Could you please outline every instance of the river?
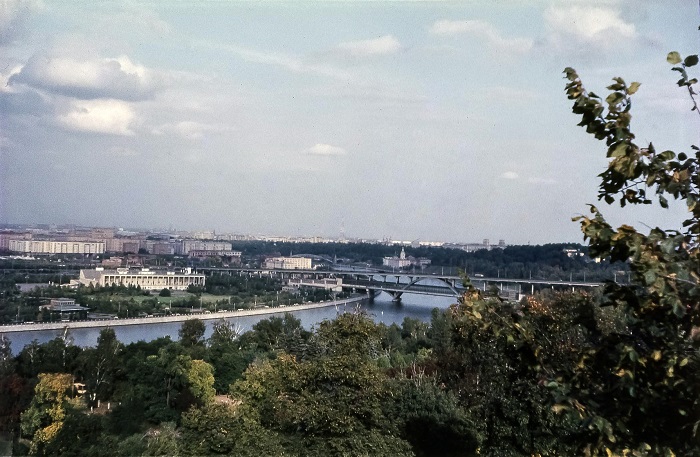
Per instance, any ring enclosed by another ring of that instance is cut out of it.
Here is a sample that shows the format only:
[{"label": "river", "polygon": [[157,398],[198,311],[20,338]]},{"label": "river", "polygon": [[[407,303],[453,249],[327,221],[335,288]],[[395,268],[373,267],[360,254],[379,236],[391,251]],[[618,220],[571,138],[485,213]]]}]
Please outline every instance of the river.
[{"label": "river", "polygon": [[[393,323],[399,324],[407,317],[430,322],[432,308],[446,309],[451,304],[456,302],[455,298],[405,293],[399,304],[393,302],[388,294],[382,293],[371,303],[366,303],[360,306],[376,321],[389,325]],[[178,339],[178,331],[183,323],[172,322],[112,327],[119,341],[126,344],[142,340],[148,341],[161,337],[168,336],[174,340]],[[306,310],[294,311],[290,313],[300,319],[303,326],[308,329],[327,319],[333,319],[341,312],[354,310],[354,306],[334,308],[329,307]],[[26,345],[35,339],[40,343],[44,343],[56,337],[63,330],[39,330],[4,334],[11,341],[13,353],[17,354]],[[101,328],[79,328],[69,330],[75,344],[82,347],[95,346]],[[270,314],[258,316],[242,316],[227,319],[244,331],[250,330],[255,323],[275,315],[282,315],[286,311],[282,311],[278,314]],[[205,321],[206,325],[205,337],[209,337],[215,320]]]}]

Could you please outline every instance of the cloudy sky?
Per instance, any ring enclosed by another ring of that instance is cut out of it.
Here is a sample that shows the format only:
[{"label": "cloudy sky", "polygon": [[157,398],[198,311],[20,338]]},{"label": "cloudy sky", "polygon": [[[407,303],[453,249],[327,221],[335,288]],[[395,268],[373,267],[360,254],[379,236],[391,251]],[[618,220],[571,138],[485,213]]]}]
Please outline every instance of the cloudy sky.
[{"label": "cloudy sky", "polygon": [[[462,242],[505,239],[509,243],[582,241],[578,226],[570,218],[586,211],[586,203],[597,203],[597,177],[606,165],[604,145],[585,135],[565,96],[562,69],[575,66],[589,88],[602,94],[613,75],[643,83],[634,101],[633,126],[640,144],[653,141],[657,149],[687,150],[697,141],[698,121],[664,58],[673,49],[684,55],[698,52],[698,4],[692,0],[524,1],[467,0],[456,2],[246,2],[242,1],[116,2],[0,0],[0,223],[44,223],[212,230],[254,234],[339,236],[342,226],[347,237],[435,240]],[[600,204],[612,222],[676,227],[683,209],[628,213]]]}]

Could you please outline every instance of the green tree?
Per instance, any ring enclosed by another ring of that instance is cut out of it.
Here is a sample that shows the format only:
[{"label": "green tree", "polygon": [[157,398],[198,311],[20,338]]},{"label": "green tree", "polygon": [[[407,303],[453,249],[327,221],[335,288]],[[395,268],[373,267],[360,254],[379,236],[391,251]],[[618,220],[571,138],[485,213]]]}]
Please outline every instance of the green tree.
[{"label": "green tree", "polygon": [[[585,238],[590,239],[590,256],[628,262],[633,284],[625,285],[607,283],[605,289],[605,302],[621,310],[627,329],[627,333],[610,333],[595,348],[582,352],[579,364],[562,371],[557,377],[559,401],[555,408],[581,420],[583,450],[594,455],[636,452],[643,455],[700,455],[700,361],[698,357],[700,346],[700,230],[700,148],[694,145],[692,154],[657,151],[653,144],[641,147],[634,142],[635,136],[631,130],[632,97],[641,85],[636,82],[628,84],[621,78],[614,78],[605,99],[585,89],[575,69],[566,68],[566,96],[574,101],[573,112],[582,116],[579,124],[607,146],[608,167],[601,175],[599,198],[610,204],[617,200],[621,206],[657,203],[665,208],[671,198],[684,202],[689,212],[681,230],[654,228],[645,234],[626,224],[614,229],[595,206],[591,206],[591,216],[578,217]],[[689,91],[693,111],[697,111],[694,88],[698,80],[688,77],[687,69],[699,63],[697,55],[683,58],[673,51],[666,59],[681,76],[677,84]]]},{"label": "green tree", "polygon": [[570,424],[556,417],[549,405],[550,393],[545,384],[550,368],[561,358],[544,349],[545,345],[553,351],[559,350],[566,341],[561,332],[537,327],[530,310],[504,303],[493,297],[482,297],[479,291],[471,289],[450,310],[451,345],[436,352],[439,380],[458,395],[459,404],[465,413],[465,420],[472,425],[481,455],[496,456],[549,455],[573,455],[575,448],[569,446]]},{"label": "green tree", "polygon": [[212,351],[225,351],[234,345],[241,332],[234,324],[224,319],[221,319],[213,324],[212,333],[209,339],[209,344]]},{"label": "green tree", "polygon": [[252,416],[265,428],[281,434],[290,442],[289,448],[306,455],[412,455],[409,443],[398,437],[398,430],[383,414],[382,403],[389,393],[386,389],[387,376],[375,362],[380,344],[378,328],[366,315],[345,313],[332,321],[323,321],[310,341],[308,350],[298,358],[282,352],[273,360],[260,361],[247,368],[243,378],[232,386],[232,398],[254,408]]},{"label": "green tree", "polygon": [[180,440],[180,446],[183,455],[199,456],[204,455],[234,455],[243,457],[274,456],[295,455],[285,451],[278,433],[263,428],[250,406],[231,403],[211,403],[201,408],[194,408],[183,415]]},{"label": "green tree", "polygon": [[178,435],[174,422],[167,422],[162,424],[157,428],[149,429],[146,435],[146,445],[141,456],[163,456],[176,457],[180,455],[178,444]]},{"label": "green tree", "polygon": [[476,428],[470,421],[466,412],[459,405],[456,396],[438,386],[434,378],[424,379],[417,377],[410,379],[397,379],[390,381],[389,388],[392,394],[383,405],[385,413],[399,429],[402,437],[411,444],[413,450],[418,457],[427,456],[459,457],[475,455],[478,444],[477,438],[474,432]]},{"label": "green tree", "polygon": [[92,401],[108,399],[115,388],[114,384],[121,361],[120,353],[122,349],[122,344],[117,340],[115,332],[112,328],[105,328],[100,331],[97,342],[96,348],[89,348],[83,351],[81,356],[88,398]]},{"label": "green tree", "polygon": [[240,330],[230,322],[222,319],[214,323],[212,334],[208,341],[209,345],[209,358],[206,360],[213,366],[215,378],[214,386],[217,392],[222,393],[227,393],[230,385],[239,379],[246,367],[253,361],[256,356],[256,351],[248,348],[242,348],[239,340]]},{"label": "green tree", "polygon": [[204,342],[204,336],[206,327],[203,321],[195,318],[184,321],[179,331],[180,342],[185,347],[192,347],[202,345]]},{"label": "green tree", "polygon": [[200,404],[206,404],[212,401],[215,395],[213,366],[202,360],[192,360],[189,365],[186,375],[186,379],[190,391]]}]

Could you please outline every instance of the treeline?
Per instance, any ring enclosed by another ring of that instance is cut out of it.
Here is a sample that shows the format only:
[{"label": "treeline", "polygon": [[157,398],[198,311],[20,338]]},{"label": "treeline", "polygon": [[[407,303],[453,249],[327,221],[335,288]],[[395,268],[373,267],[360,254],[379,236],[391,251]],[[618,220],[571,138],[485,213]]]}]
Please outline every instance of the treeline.
[{"label": "treeline", "polygon": [[[215,324],[211,338],[204,339],[205,325],[195,318],[182,324],[179,342],[168,338],[122,345],[111,329],[102,330],[96,347],[83,350],[72,345],[68,332],[45,344],[31,343],[12,358],[6,338],[1,340],[0,427],[15,432],[14,455],[248,455],[331,456],[352,455],[457,456],[578,455],[614,442],[631,450],[630,443],[657,449],[672,449],[678,455],[700,455],[697,437],[690,428],[700,408],[688,400],[689,391],[657,390],[658,397],[637,397],[629,389],[629,378],[614,371],[619,361],[605,357],[611,344],[631,344],[646,369],[637,373],[641,384],[654,369],[670,379],[700,379],[697,361],[676,364],[672,373],[656,364],[653,348],[640,346],[646,337],[631,335],[623,310],[599,306],[598,296],[567,293],[541,294],[514,305],[470,291],[448,311],[434,310],[429,323],[406,318],[401,326],[378,324],[362,313],[346,313],[307,332],[291,314],[261,321],[245,334],[225,320]],[[639,412],[640,404],[654,411],[664,405],[679,405],[685,399],[682,409],[655,414],[653,422]],[[573,392],[586,391],[585,404],[571,397]],[[625,433],[613,435],[607,424],[613,422]]]},{"label": "treeline", "polygon": [[[443,247],[404,247],[407,256],[431,259],[431,266],[425,271],[432,271],[440,267],[452,267],[455,271],[459,269],[470,275],[479,274],[490,277],[528,278],[554,280],[574,279],[595,281],[614,280],[616,271],[627,271],[626,264],[619,262],[612,264],[605,260],[599,262],[588,257],[587,247],[574,243],[555,243],[557,244],[510,246],[504,248],[484,249],[473,252]],[[341,259],[351,262],[369,263],[375,266],[382,266],[382,258],[397,255],[402,247],[379,244],[357,243],[276,243],[257,241],[247,241],[234,243],[234,249],[239,250],[248,258],[260,258],[267,255],[309,254]],[[569,256],[564,249],[576,250],[576,254]]]}]

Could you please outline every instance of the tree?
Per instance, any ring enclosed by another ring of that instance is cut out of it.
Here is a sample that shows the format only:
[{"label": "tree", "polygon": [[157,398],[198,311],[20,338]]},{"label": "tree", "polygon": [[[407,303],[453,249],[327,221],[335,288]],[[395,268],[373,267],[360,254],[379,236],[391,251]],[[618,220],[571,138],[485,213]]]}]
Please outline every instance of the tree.
[{"label": "tree", "polygon": [[171,293],[170,289],[166,288],[164,288],[159,292],[159,296],[162,297],[171,297],[172,294]]},{"label": "tree", "polygon": [[120,353],[122,349],[121,343],[117,340],[115,332],[112,328],[105,328],[100,331],[97,342],[97,347],[86,349],[82,354],[86,385],[88,396],[91,401],[108,399],[114,388],[114,380],[120,365]]},{"label": "tree", "polygon": [[252,347],[267,352],[279,349],[283,349],[288,352],[297,353],[305,344],[309,337],[309,332],[303,329],[300,320],[289,313],[285,313],[283,317],[274,316],[260,321],[254,325],[252,331],[247,333],[242,336],[241,341],[241,345]]},{"label": "tree", "polygon": [[[596,347],[582,353],[579,364],[562,371],[556,380],[559,403],[554,407],[580,420],[583,450],[592,455],[634,452],[659,455],[700,455],[700,337],[700,147],[692,145],[693,155],[668,151],[658,152],[652,143],[644,147],[637,146],[631,126],[632,97],[640,87],[640,83],[627,84],[622,78],[615,78],[608,88],[611,92],[604,100],[594,93],[587,91],[575,70],[567,67],[565,74],[567,79],[566,94],[573,102],[573,113],[581,115],[580,126],[607,145],[608,168],[601,174],[599,198],[610,204],[617,200],[621,206],[657,203],[666,209],[670,198],[684,202],[689,213],[680,230],[654,228],[645,234],[626,224],[614,229],[595,206],[591,206],[591,216],[578,217],[585,238],[589,240],[590,256],[628,262],[632,279],[631,285],[606,283],[604,303],[620,309],[627,327],[627,333],[613,333],[603,338]],[[688,77],[687,69],[698,63],[698,56],[682,57],[671,51],[666,59],[681,76],[676,84],[688,90],[694,111],[699,110],[695,101],[697,79]]]},{"label": "tree", "polygon": [[255,351],[248,349],[241,349],[238,339],[241,333],[241,329],[228,321],[221,319],[213,324],[212,334],[208,341],[209,345],[209,357],[207,360],[214,368],[215,379],[214,386],[217,392],[222,393],[227,393],[229,386],[238,379],[249,364],[255,357]]},{"label": "tree", "polygon": [[30,454],[35,455],[43,455],[45,446],[55,438],[63,425],[68,405],[68,394],[72,386],[72,375],[64,373],[40,373],[39,381],[35,388],[35,394],[29,407],[21,416],[21,430],[23,435],[31,437]]},{"label": "tree", "polygon": [[409,443],[398,437],[398,429],[383,415],[382,403],[390,394],[386,387],[386,375],[375,362],[379,345],[379,332],[377,327],[366,315],[345,313],[332,321],[323,321],[310,341],[308,350],[297,357],[282,352],[273,360],[261,361],[250,366],[242,379],[231,387],[232,397],[253,409],[250,416],[267,429],[283,435],[290,443],[289,448],[296,450],[293,454],[316,455],[412,455]]},{"label": "tree", "polygon": [[209,344],[212,351],[224,351],[232,346],[241,333],[241,329],[237,327],[232,323],[223,319],[222,319],[213,323],[212,333],[209,339]]},{"label": "tree", "polygon": [[199,319],[189,319],[184,321],[178,333],[179,335],[181,344],[185,347],[190,347],[202,345],[204,341],[204,335],[206,327],[203,321]]},{"label": "tree", "polygon": [[15,362],[12,357],[11,342],[4,334],[0,334],[0,377],[9,375],[15,371]]},{"label": "tree", "polygon": [[194,408],[183,415],[180,442],[180,446],[183,455],[233,455],[246,457],[294,455],[285,452],[278,434],[262,427],[249,406],[217,403],[212,403],[200,408]]},{"label": "tree", "polygon": [[450,310],[451,344],[436,352],[439,380],[456,394],[467,422],[472,425],[481,455],[490,456],[553,455],[576,455],[575,449],[569,445],[570,422],[557,418],[549,406],[550,394],[545,382],[553,366],[562,361],[557,352],[567,346],[564,329],[537,327],[536,309],[507,304],[494,297],[482,297],[480,292],[471,287]]},{"label": "tree", "polygon": [[213,400],[216,393],[214,387],[214,377],[213,366],[202,360],[192,360],[186,374],[187,383],[190,391],[200,404],[208,404]]}]

